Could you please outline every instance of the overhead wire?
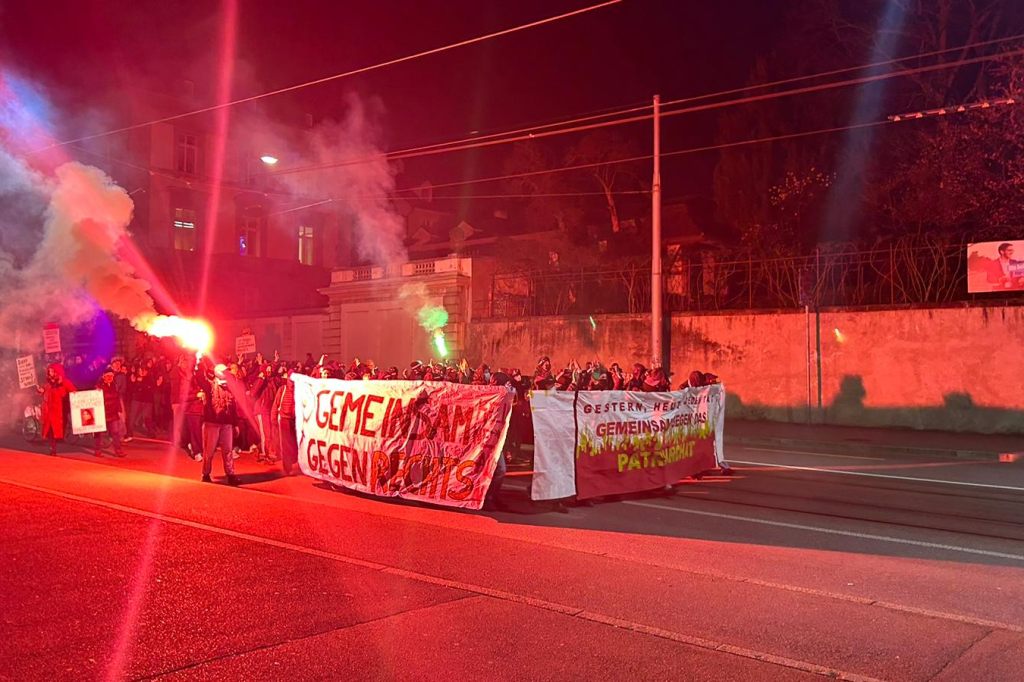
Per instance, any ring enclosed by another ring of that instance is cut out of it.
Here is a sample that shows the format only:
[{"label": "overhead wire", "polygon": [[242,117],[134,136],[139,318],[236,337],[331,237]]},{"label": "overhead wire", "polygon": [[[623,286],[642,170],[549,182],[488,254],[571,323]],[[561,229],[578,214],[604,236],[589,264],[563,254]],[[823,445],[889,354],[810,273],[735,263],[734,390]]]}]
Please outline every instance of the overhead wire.
[{"label": "overhead wire", "polygon": [[[445,143],[438,143],[370,156],[273,172],[271,176],[325,169],[362,163],[372,159],[398,160],[431,154],[443,153],[612,126],[651,119],[654,115],[629,116],[599,123],[591,122],[601,118],[650,109],[649,105],[611,109],[567,120]],[[1011,51],[985,55],[827,83],[664,111],[660,115],[665,117],[826,90],[982,62],[1024,54],[1024,48]],[[699,101],[726,95],[857,71],[955,52],[960,52],[1024,38],[1020,35],[985,41],[859,66],[812,74],[666,102],[664,106]],[[878,125],[885,121],[774,136],[767,138],[712,145],[662,153],[667,156],[720,149],[772,140],[780,140]],[[651,159],[651,154],[620,159],[502,176],[431,185],[435,187],[455,186],[600,166],[610,163],[626,163]],[[104,156],[110,160],[179,180],[176,176]],[[251,191],[295,198],[297,194],[252,188]],[[333,202],[336,198],[326,198],[291,210],[298,210]],[[415,188],[401,188],[394,193],[415,191]],[[589,122],[582,125],[564,126],[574,122]],[[200,179],[188,181],[205,182]]]},{"label": "overhead wire", "polygon": [[[389,151],[384,154],[389,160],[398,160],[451,151],[458,151],[599,128],[650,120],[654,114],[634,116],[586,126],[573,125],[621,114],[627,114],[653,109],[651,104],[615,108],[605,113],[572,118],[539,126],[523,127],[483,136],[471,136],[448,141]],[[1024,33],[1012,36],[984,41],[887,60],[757,84],[662,102],[662,107],[697,102],[730,95],[865,70],[1010,42],[1024,40]],[[689,113],[765,99],[835,88],[943,69],[1020,54],[1021,50],[999,53],[863,77],[845,81],[836,81],[816,86],[760,95],[690,108],[662,112],[662,116]],[[277,170],[267,173],[271,175],[283,175],[357,164],[379,159],[380,154]]]},{"label": "overhead wire", "polygon": [[139,129],[243,104],[377,70],[421,58],[438,54],[570,18],[620,3],[623,0],[606,0],[599,3],[506,29],[493,32],[447,45],[422,51],[409,55],[284,87],[266,92],[184,112],[81,137],[57,142],[35,151],[42,151],[57,147]]}]

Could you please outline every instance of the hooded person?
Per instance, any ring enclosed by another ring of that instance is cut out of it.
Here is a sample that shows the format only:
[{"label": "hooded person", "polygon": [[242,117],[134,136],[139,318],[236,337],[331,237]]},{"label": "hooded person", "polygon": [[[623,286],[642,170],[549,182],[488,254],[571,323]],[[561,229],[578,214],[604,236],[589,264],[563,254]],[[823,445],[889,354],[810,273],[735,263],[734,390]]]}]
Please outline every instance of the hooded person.
[{"label": "hooded person", "polygon": [[44,385],[36,389],[42,394],[41,417],[41,435],[43,439],[50,439],[50,455],[56,455],[56,443],[64,439],[65,422],[64,405],[68,395],[78,389],[66,378],[64,367],[58,363],[52,363],[47,367]]},{"label": "hooded person", "polygon": [[609,370],[609,375],[611,380],[612,386],[611,385],[612,390],[625,390],[626,378],[623,371],[618,363],[612,363]]},{"label": "hooded person", "polygon": [[204,454],[202,478],[203,482],[210,482],[214,457],[217,449],[221,449],[224,471],[229,485],[238,485],[238,480],[235,475],[233,451],[234,430],[238,420],[238,407],[235,395],[229,386],[229,375],[224,365],[217,365],[214,369],[212,378],[207,374],[197,375],[197,382],[201,390],[204,407],[203,420],[203,450]]},{"label": "hooded person", "polygon": [[533,388],[537,390],[549,390],[555,387],[556,383],[555,377],[552,376],[550,372],[543,372],[539,374],[535,374],[533,378]]},{"label": "hooded person", "polygon": [[643,386],[641,390],[647,392],[664,392],[669,390],[669,383],[662,368],[653,368],[646,376],[643,382]]},{"label": "hooded person", "polygon": [[591,373],[590,390],[611,390],[612,386],[612,379],[608,372],[599,364],[594,367]]},{"label": "hooded person", "polygon": [[273,375],[273,367],[265,362],[259,369],[250,387],[250,393],[252,397],[254,418],[259,445],[258,462],[273,463],[277,461],[276,448],[273,441],[270,417],[276,390]]},{"label": "hooded person", "polygon": [[418,381],[422,379],[423,373],[423,364],[419,361],[413,361],[403,372],[403,379],[411,381]]},{"label": "hooded person", "polygon": [[286,475],[298,474],[298,445],[296,431],[296,413],[294,385],[290,377],[297,372],[292,372],[287,375],[287,379],[278,389],[273,402],[271,418],[275,424],[278,438],[277,451],[280,456],[283,470]]},{"label": "hooded person", "polygon": [[[114,370],[108,367],[101,377],[96,388],[102,392],[105,412],[106,432],[110,435],[115,456],[124,458],[125,454],[122,446],[123,426],[120,396],[114,383],[115,375]],[[95,456],[102,456],[103,433],[98,431],[95,435]]]},{"label": "hooded person", "polygon": [[625,385],[626,390],[633,391],[643,391],[644,381],[648,373],[646,368],[641,363],[635,363],[633,366],[632,372]]},{"label": "hooded person", "polygon": [[473,385],[486,385],[490,383],[491,374],[489,366],[486,364],[481,364],[473,373],[471,383]]}]

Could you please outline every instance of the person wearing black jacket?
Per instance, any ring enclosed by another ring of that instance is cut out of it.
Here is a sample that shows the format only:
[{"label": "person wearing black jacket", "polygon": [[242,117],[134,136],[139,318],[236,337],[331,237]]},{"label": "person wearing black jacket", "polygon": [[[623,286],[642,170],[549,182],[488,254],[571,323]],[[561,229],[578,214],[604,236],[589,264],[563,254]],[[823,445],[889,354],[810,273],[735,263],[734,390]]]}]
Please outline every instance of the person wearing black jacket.
[{"label": "person wearing black jacket", "polygon": [[127,434],[126,441],[132,440],[138,431],[145,430],[148,436],[152,437],[155,428],[153,406],[156,388],[155,381],[149,366],[143,364],[130,376],[128,389],[129,405],[129,413],[126,425]]},{"label": "person wearing black jacket", "polygon": [[[114,382],[115,378],[115,371],[109,368],[103,374],[97,387],[103,394],[104,407],[107,432],[111,438],[113,450],[116,457],[124,457],[125,453],[122,444],[122,433],[123,429],[121,400]],[[101,456],[103,443],[103,433],[98,431],[95,435],[95,456]]]},{"label": "person wearing black jacket", "polygon": [[210,482],[213,462],[217,448],[220,448],[225,473],[229,485],[238,485],[239,482],[235,474],[234,459],[232,455],[234,431],[238,418],[237,402],[226,382],[226,368],[219,364],[213,371],[212,375],[208,373],[197,375],[197,381],[204,406],[203,419],[203,482]]}]

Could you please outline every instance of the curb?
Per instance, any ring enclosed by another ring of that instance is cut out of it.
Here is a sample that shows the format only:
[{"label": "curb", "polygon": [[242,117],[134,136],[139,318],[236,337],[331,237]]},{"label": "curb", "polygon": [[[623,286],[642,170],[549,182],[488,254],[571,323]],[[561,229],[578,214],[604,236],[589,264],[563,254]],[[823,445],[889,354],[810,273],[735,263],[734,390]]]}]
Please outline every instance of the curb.
[{"label": "curb", "polygon": [[751,436],[731,436],[725,435],[725,444],[758,447],[783,447],[799,452],[823,451],[839,454],[863,454],[866,450],[885,456],[905,456],[927,458],[959,459],[981,461],[1004,461],[1005,455],[1014,453],[1002,453],[994,451],[929,448],[896,445],[874,444],[869,442],[813,441],[795,438]]}]

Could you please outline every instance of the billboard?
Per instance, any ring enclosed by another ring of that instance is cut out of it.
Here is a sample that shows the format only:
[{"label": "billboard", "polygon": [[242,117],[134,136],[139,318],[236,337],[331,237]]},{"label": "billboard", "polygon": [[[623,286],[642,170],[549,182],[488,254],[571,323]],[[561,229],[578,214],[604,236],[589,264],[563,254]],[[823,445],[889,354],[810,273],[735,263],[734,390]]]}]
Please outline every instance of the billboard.
[{"label": "billboard", "polygon": [[968,293],[981,293],[1003,291],[1024,291],[1024,239],[1015,241],[996,241],[967,244],[968,280]]}]

